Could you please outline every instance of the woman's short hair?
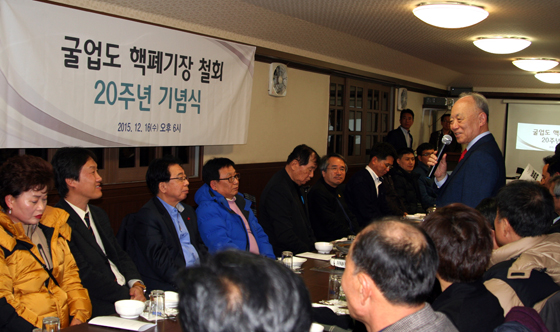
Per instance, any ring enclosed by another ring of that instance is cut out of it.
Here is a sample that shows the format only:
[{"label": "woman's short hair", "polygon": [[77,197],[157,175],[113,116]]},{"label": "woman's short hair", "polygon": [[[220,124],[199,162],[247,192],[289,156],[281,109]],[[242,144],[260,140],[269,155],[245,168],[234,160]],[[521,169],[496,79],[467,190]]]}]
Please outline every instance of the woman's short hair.
[{"label": "woman's short hair", "polygon": [[42,190],[46,187],[49,191],[53,185],[53,173],[51,165],[46,161],[38,157],[29,155],[24,155],[20,156],[15,156],[7,160],[0,168],[0,206],[5,210],[9,209],[8,208],[4,198],[9,195],[16,197],[29,190]]},{"label": "woman's short hair", "polygon": [[491,232],[490,228],[481,213],[474,209],[460,203],[455,203],[438,209],[427,216],[422,225],[435,244],[439,257],[438,275],[444,280],[452,283],[461,282],[472,282],[483,276],[489,262],[493,247]]}]

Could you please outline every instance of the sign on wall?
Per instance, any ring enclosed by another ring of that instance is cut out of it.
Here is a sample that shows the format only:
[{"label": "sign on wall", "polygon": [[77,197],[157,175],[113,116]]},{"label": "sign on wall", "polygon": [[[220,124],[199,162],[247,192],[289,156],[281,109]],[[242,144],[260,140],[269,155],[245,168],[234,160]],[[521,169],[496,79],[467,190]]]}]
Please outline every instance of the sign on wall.
[{"label": "sign on wall", "polygon": [[244,144],[247,140],[254,62],[255,47],[248,46],[74,9],[28,0],[0,0],[0,148],[19,148],[76,146],[99,147]]}]

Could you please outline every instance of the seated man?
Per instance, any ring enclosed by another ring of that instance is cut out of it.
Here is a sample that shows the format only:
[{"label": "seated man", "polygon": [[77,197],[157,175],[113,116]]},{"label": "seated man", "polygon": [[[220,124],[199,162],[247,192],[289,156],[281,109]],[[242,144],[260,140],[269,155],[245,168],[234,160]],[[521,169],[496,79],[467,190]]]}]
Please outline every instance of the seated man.
[{"label": "seated man", "polygon": [[55,177],[55,184],[61,198],[55,206],[65,210],[69,215],[67,223],[73,229],[69,245],[79,270],[79,274],[83,285],[88,291],[91,299],[93,311],[92,317],[116,314],[114,304],[118,300],[127,299],[133,299],[145,301],[144,292],[145,287],[135,265],[129,256],[118,244],[106,212],[99,207],[89,204],[90,200],[99,199],[102,195],[101,183],[102,179],[98,174],[95,154],[89,150],[78,147],[59,148],[52,160]]},{"label": "seated man", "polygon": [[346,295],[350,316],[365,324],[368,331],[381,331],[385,332],[402,331],[423,331],[453,332],[458,331],[443,313],[436,312],[425,302],[430,294],[435,280],[438,263],[438,256],[433,243],[426,233],[414,225],[397,219],[389,219],[373,223],[360,232],[352,244],[346,259],[346,267],[342,279],[342,286]]},{"label": "seated man", "polygon": [[127,248],[145,282],[148,292],[154,289],[176,291],[175,275],[182,267],[198,265],[207,258],[208,252],[199,234],[196,215],[192,207],[180,203],[187,197],[189,182],[179,160],[171,158],[155,159],[150,163],[146,175],[147,186],[154,196],[134,215],[134,219],[127,223],[126,233],[128,237]]},{"label": "seated man", "polygon": [[216,254],[201,266],[184,269],[177,277],[180,298],[179,307],[179,321],[184,332],[214,331],[247,332],[273,331],[292,332],[309,331],[312,322],[311,305],[309,294],[302,279],[280,264],[276,262],[248,252],[233,250],[228,250]]},{"label": "seated man", "polygon": [[317,181],[310,191],[308,196],[309,200],[309,212],[312,226],[317,240],[329,242],[350,235],[355,235],[359,230],[359,226],[355,217],[350,211],[346,204],[343,193],[344,186],[341,185],[344,181],[347,170],[347,165],[345,159],[340,155],[335,153],[331,153],[321,158],[319,166],[323,177]]},{"label": "seated man", "polygon": [[286,166],[275,174],[268,182],[261,195],[259,215],[261,225],[267,234],[272,245],[276,256],[281,256],[283,251],[292,251],[294,255],[299,253],[315,250],[314,245],[316,241],[308,216],[307,187],[303,187],[313,176],[317,165],[318,155],[313,149],[303,144],[296,147],[288,157]]},{"label": "seated man", "polygon": [[414,169],[415,159],[413,150],[408,148],[403,148],[397,152],[397,164],[390,172],[393,181],[394,187],[399,199],[401,200],[404,206],[404,213],[409,214],[424,213],[429,206],[423,207],[421,201],[418,180],[419,176],[411,172]]},{"label": "seated man", "polygon": [[428,161],[431,155],[435,154],[435,151],[433,145],[426,143],[422,143],[417,149],[417,155],[418,161],[412,172],[414,174],[418,174],[418,183],[422,205],[427,208],[428,207],[432,207],[436,205],[437,193],[437,188],[434,184],[434,179],[428,178],[429,170]]},{"label": "seated man", "polygon": [[198,205],[196,212],[200,234],[210,253],[214,253],[225,248],[235,248],[248,251],[275,259],[272,247],[268,241],[268,237],[258,222],[251,208],[251,202],[238,193],[240,181],[240,174],[236,172],[234,162],[226,158],[215,158],[206,162],[202,170],[203,186],[195,193],[195,201]]},{"label": "seated man", "polygon": [[560,254],[560,233],[544,235],[549,229],[555,216],[553,200],[549,191],[538,183],[518,180],[510,183],[500,190],[496,198],[497,206],[497,216],[494,224],[496,241],[499,248],[493,251],[488,270],[484,276],[486,286],[499,300],[506,315],[513,306],[529,306],[540,312],[548,297],[560,290]]},{"label": "seated man", "polygon": [[347,184],[345,190],[345,195],[346,201],[352,212],[357,218],[359,224],[362,228],[368,225],[372,220],[381,218],[392,214],[387,203],[386,195],[387,190],[382,177],[392,168],[396,153],[395,149],[389,143],[377,143],[370,149],[370,160],[367,166],[354,174]]}]

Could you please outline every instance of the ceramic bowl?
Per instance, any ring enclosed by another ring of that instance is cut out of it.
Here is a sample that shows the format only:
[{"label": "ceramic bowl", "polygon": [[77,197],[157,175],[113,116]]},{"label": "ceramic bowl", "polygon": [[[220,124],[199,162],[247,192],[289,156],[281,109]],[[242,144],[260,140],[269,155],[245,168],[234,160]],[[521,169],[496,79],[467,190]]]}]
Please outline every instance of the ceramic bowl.
[{"label": "ceramic bowl", "polygon": [[165,291],[165,304],[166,308],[175,308],[178,306],[179,298],[178,294],[177,292],[169,291]]},{"label": "ceramic bowl", "polygon": [[333,248],[333,244],[328,242],[315,242],[315,247],[320,254],[328,254]]},{"label": "ceramic bowl", "polygon": [[115,309],[118,314],[123,318],[133,319],[138,317],[142,313],[144,309],[144,304],[142,301],[134,300],[120,300],[115,303]]},{"label": "ceramic bowl", "polygon": [[294,269],[298,268],[297,269],[301,268],[302,264],[308,260],[305,258],[295,257],[294,255],[293,260],[293,267]]}]

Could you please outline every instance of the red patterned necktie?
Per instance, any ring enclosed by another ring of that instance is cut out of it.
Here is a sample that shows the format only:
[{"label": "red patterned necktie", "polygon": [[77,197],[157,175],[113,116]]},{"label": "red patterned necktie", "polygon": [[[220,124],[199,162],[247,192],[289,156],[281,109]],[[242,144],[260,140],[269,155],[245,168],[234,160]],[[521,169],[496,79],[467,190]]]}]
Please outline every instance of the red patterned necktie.
[{"label": "red patterned necktie", "polygon": [[465,149],[461,154],[461,155],[458,161],[459,162],[462,160],[467,152],[467,149]]}]

